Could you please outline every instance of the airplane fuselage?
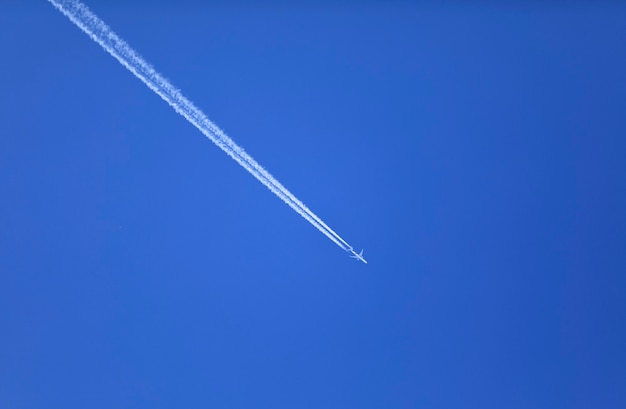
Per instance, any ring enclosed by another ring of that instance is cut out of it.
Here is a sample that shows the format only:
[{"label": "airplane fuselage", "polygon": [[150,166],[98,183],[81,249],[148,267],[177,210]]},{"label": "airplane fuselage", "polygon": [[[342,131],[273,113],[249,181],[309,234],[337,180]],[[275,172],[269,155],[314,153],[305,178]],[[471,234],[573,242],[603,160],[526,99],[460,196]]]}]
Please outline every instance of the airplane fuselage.
[{"label": "airplane fuselage", "polygon": [[354,258],[361,261],[366,264],[367,264],[367,262],[363,257],[363,251],[362,249],[360,253],[356,253],[351,247],[350,251],[352,254],[350,257]]}]

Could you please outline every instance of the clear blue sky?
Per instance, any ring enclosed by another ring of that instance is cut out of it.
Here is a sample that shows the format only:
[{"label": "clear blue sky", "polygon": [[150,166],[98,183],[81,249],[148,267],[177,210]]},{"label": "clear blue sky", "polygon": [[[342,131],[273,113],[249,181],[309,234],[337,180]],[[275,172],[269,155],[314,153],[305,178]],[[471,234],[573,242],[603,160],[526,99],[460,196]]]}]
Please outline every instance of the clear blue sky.
[{"label": "clear blue sky", "polygon": [[369,265],[356,262],[263,187],[45,1],[24,3],[15,0],[0,4],[0,408],[626,408],[626,164],[626,6],[617,3],[528,2],[504,7],[491,2],[412,5],[408,2],[274,3],[114,2],[88,1],[87,5],[354,247],[364,247]]}]

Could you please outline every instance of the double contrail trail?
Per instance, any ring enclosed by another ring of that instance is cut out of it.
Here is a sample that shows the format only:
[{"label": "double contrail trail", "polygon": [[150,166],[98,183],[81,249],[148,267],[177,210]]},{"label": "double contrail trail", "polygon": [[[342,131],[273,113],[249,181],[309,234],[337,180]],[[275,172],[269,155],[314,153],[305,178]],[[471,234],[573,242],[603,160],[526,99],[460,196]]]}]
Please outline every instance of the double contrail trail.
[{"label": "double contrail trail", "polygon": [[112,56],[170,105],[177,112],[184,117],[207,137],[256,178],[283,201],[346,252],[356,254],[351,246],[298,199],[220,129],[198,108],[115,33],[86,6],[78,0],[47,0],[53,5]]}]

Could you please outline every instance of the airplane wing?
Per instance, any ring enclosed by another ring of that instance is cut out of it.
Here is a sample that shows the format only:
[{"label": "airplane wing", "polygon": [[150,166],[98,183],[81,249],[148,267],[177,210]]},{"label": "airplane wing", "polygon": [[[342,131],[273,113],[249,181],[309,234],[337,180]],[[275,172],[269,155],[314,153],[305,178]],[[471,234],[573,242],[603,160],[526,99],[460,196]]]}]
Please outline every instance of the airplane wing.
[{"label": "airplane wing", "polygon": [[363,248],[360,253],[355,253],[357,252],[352,249],[351,250],[352,254],[349,256],[352,258],[354,258],[359,260],[367,264],[367,262],[363,257]]}]

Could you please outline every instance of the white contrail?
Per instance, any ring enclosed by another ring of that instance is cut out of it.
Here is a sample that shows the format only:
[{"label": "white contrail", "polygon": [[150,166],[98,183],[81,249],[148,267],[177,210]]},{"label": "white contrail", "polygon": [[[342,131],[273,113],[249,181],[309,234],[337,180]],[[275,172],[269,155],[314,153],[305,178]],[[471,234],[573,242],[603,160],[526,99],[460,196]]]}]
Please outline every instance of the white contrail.
[{"label": "white contrail", "polygon": [[272,176],[239,146],[222,131],[199,109],[168,81],[161,75],[124,41],[119,37],[101,20],[82,3],[77,0],[47,0],[52,4],[105,50],[136,76],[207,137],[287,204],[320,231],[345,251],[353,252],[352,247]]}]

